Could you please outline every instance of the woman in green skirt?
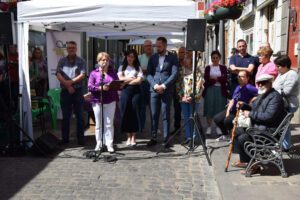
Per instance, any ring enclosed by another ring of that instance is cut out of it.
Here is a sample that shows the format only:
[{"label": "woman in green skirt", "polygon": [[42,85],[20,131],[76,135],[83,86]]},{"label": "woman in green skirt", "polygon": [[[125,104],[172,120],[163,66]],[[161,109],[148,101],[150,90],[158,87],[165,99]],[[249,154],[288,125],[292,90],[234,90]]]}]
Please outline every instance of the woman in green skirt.
[{"label": "woman in green skirt", "polygon": [[[215,114],[219,113],[221,111],[225,108],[227,101],[227,66],[219,64],[220,59],[221,55],[219,51],[212,51],[211,56],[212,64],[205,67],[204,80],[205,78],[204,89],[202,95],[204,98],[204,116],[207,118],[208,126],[206,134],[211,134],[212,130],[212,120]],[[215,128],[218,134],[223,134],[219,128]]]}]

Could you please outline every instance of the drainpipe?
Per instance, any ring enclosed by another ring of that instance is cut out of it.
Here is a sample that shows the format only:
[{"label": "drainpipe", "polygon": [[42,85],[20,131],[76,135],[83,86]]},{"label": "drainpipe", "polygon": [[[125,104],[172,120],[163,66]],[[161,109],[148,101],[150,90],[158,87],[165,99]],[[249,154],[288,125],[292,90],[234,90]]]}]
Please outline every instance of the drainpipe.
[{"label": "drainpipe", "polygon": [[287,3],[289,5],[288,8],[289,8],[287,14],[287,25],[288,23],[286,31],[287,36],[286,39],[287,37],[286,46],[286,55],[288,55],[289,45],[289,41],[288,43],[289,39],[289,34],[290,22],[290,18],[291,4],[291,0],[288,0]]},{"label": "drainpipe", "polygon": [[221,64],[225,64],[225,47],[224,42],[225,38],[224,33],[224,20],[220,20],[219,25],[219,50],[222,56],[220,62]]}]

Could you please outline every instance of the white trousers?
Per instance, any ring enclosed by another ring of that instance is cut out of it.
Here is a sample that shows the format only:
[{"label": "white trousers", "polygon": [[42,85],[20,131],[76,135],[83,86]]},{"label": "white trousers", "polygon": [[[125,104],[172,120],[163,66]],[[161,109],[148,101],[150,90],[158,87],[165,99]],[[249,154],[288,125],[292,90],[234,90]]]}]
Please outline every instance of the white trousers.
[{"label": "white trousers", "polygon": [[[114,127],[114,123],[113,125],[114,119],[116,104],[115,100],[114,102],[107,104],[103,104],[104,127],[104,131],[103,136],[104,134],[103,143],[108,147],[113,147]],[[96,103],[92,105],[95,117],[96,125],[95,132],[95,136],[97,144],[96,145],[95,150],[99,150],[100,147],[102,147],[102,128],[101,109],[101,103]]]}]

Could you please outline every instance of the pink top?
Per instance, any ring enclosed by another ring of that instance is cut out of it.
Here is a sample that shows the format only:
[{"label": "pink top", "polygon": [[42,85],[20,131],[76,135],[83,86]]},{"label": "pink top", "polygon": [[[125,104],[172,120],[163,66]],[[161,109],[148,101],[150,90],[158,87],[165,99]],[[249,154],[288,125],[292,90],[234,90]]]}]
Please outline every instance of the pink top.
[{"label": "pink top", "polygon": [[264,74],[268,74],[273,76],[275,81],[275,77],[276,78],[278,74],[278,70],[276,66],[273,62],[270,62],[264,65],[262,64],[259,65],[255,78],[255,80],[259,77]]}]

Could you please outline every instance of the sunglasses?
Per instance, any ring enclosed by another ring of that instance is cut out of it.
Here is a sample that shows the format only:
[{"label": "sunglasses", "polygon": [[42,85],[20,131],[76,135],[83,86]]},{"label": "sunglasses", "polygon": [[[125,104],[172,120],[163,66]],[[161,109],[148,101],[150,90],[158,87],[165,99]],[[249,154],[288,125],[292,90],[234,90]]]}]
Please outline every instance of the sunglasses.
[{"label": "sunglasses", "polygon": [[257,82],[257,85],[264,85],[270,81],[267,80],[265,81],[263,81]]}]

